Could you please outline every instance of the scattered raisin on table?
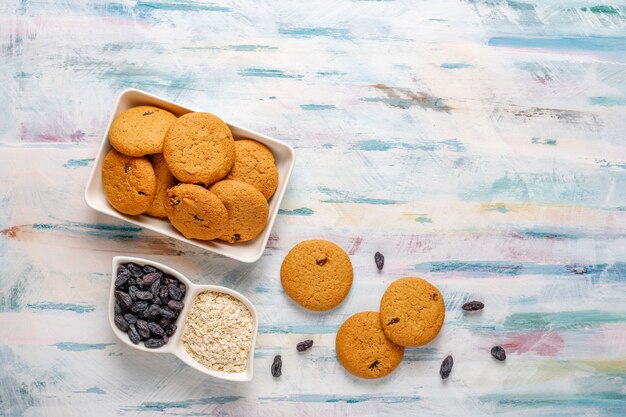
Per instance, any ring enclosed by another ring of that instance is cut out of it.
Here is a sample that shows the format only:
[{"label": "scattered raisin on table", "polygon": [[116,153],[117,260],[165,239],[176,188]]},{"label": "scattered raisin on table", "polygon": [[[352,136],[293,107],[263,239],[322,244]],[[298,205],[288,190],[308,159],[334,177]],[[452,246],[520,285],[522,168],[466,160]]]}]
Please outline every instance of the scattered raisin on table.
[{"label": "scattered raisin on table", "polygon": [[504,361],[506,358],[506,353],[504,349],[500,346],[495,346],[491,348],[491,355],[496,359],[499,361]]},{"label": "scattered raisin on table", "polygon": [[380,252],[376,252],[374,258],[375,258],[375,262],[378,269],[378,270],[382,270],[384,265],[384,254],[383,256]]},{"label": "scattered raisin on table", "polygon": [[306,341],[299,342],[296,347],[297,351],[299,352],[303,352],[309,349],[313,346],[313,340],[304,340]]},{"label": "scattered raisin on table", "polygon": [[482,302],[478,301],[472,301],[465,303],[462,307],[463,310],[468,311],[476,311],[481,310],[484,308],[484,304]]},{"label": "scattered raisin on table", "polygon": [[440,375],[442,379],[447,379],[449,376],[451,372],[453,365],[453,357],[449,354],[443,361],[440,368]]},{"label": "scattered raisin on table", "polygon": [[282,372],[282,362],[281,355],[276,355],[271,366],[271,370],[272,376],[276,378],[281,376]]}]

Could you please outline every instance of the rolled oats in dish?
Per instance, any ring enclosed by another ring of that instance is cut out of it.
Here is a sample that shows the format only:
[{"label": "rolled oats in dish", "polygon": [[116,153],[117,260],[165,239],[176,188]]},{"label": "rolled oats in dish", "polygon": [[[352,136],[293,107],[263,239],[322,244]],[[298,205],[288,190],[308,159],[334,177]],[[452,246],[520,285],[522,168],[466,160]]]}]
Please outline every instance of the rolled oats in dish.
[{"label": "rolled oats in dish", "polygon": [[182,338],[185,349],[190,356],[204,366],[212,370],[233,373],[244,372],[247,367],[248,357],[251,347],[253,327],[253,320],[251,312],[242,302],[227,294],[213,291],[206,291],[199,294],[194,300],[190,309],[185,325]]}]

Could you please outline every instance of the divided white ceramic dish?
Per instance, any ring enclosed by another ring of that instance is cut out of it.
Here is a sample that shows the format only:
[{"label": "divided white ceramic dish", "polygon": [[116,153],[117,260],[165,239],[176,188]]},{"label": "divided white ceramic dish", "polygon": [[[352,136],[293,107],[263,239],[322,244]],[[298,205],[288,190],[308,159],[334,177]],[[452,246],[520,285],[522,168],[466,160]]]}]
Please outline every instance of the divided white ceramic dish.
[{"label": "divided white ceramic dish", "polygon": [[[198,285],[193,283],[181,273],[160,263],[140,258],[121,256],[115,256],[112,263],[112,277],[109,298],[109,322],[114,333],[122,342],[135,349],[152,353],[168,353],[173,354],[188,365],[199,371],[218,379],[243,382],[253,380],[253,361],[258,325],[256,309],[248,299],[239,293],[225,287],[210,285]],[[186,285],[187,289],[183,299],[184,307],[176,322],[177,328],[167,344],[159,348],[153,349],[146,348],[141,341],[137,346],[129,340],[127,333],[121,331],[114,323],[115,287],[115,282],[119,265],[133,262],[140,266],[150,265],[174,277]],[[240,301],[251,311],[253,322],[253,332],[246,370],[240,373],[230,373],[210,370],[194,360],[185,350],[182,340],[182,335],[186,319],[193,301],[198,294],[205,291],[213,291],[228,294]]]},{"label": "divided white ceramic dish", "polygon": [[251,263],[256,261],[261,257],[266,246],[289,180],[295,161],[295,153],[291,146],[283,142],[232,124],[227,123],[235,139],[253,139],[267,146],[273,153],[279,174],[279,182],[275,193],[269,201],[269,215],[267,225],[263,232],[253,240],[247,242],[232,244],[217,240],[213,241],[203,241],[192,239],[187,239],[172,226],[167,219],[155,218],[147,215],[129,216],[116,211],[108,202],[103,188],[101,171],[104,157],[112,148],[108,139],[109,130],[114,118],[129,108],[141,105],[150,105],[162,108],[171,112],[177,116],[193,111],[197,111],[139,90],[133,89],[127,89],[120,94],[105,133],[85,190],[85,200],[90,207],[97,211],[193,245],[237,260],[242,262]]}]

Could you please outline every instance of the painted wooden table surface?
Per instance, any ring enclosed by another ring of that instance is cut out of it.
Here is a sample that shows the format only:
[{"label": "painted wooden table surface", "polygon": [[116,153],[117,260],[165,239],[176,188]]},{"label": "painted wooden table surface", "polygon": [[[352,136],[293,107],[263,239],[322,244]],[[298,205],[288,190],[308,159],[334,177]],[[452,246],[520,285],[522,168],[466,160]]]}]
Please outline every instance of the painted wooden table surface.
[{"label": "painted wooden table surface", "polygon": [[[178,1],[10,0],[0,4],[0,412],[3,416],[148,416],[155,415],[286,416],[395,415],[626,416],[626,4],[557,0],[226,2]],[[117,93],[128,86],[143,89],[288,142],[297,150],[296,168],[263,258],[254,264],[240,264],[90,211],[83,200],[83,191]],[[260,322],[253,382],[245,384],[216,382],[167,355],[150,355],[127,348],[115,338],[106,320],[111,258],[121,253],[149,258],[174,267],[198,283],[215,283],[239,290],[257,306]],[[398,277],[416,275],[432,280],[446,299],[446,323],[437,340],[420,349],[407,349],[402,365],[385,380],[365,381],[349,376],[338,364],[334,350],[335,331],[348,316],[362,310],[376,310],[386,286]],[[303,311],[285,296],[279,282],[280,263],[293,244],[311,237],[335,241],[350,253],[355,270],[354,286],[344,304],[324,314]],[[450,379],[442,383],[437,370],[448,353],[456,360]],[[464,315],[459,306],[472,298],[486,302],[481,314]],[[283,377],[273,380],[268,369],[275,354],[283,355]],[[506,363],[496,363],[488,352],[497,343],[508,351]],[[294,345],[307,337],[316,341],[312,351],[298,355]],[[384,271],[378,273],[372,257],[379,250],[387,256]]]}]

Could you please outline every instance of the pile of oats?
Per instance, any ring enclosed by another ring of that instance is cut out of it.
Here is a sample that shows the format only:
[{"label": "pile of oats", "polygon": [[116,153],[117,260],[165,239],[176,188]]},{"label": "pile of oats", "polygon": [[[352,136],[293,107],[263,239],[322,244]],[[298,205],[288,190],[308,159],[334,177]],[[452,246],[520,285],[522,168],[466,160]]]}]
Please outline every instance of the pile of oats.
[{"label": "pile of oats", "polygon": [[247,361],[251,346],[253,326],[252,314],[242,302],[227,294],[211,291],[206,291],[198,295],[191,306],[182,337],[185,348],[189,355],[206,367],[212,370],[234,373],[246,371]]}]

